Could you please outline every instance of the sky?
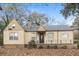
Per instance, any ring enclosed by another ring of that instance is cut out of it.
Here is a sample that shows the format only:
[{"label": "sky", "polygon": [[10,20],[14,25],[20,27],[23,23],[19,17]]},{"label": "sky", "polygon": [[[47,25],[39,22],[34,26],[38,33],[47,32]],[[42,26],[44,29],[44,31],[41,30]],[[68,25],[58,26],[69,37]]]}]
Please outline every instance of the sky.
[{"label": "sky", "polygon": [[[75,18],[71,17],[67,18],[69,19],[65,19],[64,17],[60,12],[61,9],[63,9],[63,5],[58,3],[54,3],[50,4],[52,3],[47,4],[41,3],[33,3],[27,7],[25,3],[24,8],[25,8],[31,11],[31,12],[35,12],[45,14],[49,17],[49,23],[47,24],[52,25],[72,25],[73,19]],[[51,20],[54,19],[53,21]]]},{"label": "sky", "polygon": [[[60,13],[60,9],[61,11],[63,9],[63,5],[60,3],[34,3],[28,4],[24,3],[20,5],[22,5],[22,8],[26,9],[24,10],[29,10],[31,12],[35,12],[43,14],[46,14],[48,16],[49,20],[48,25],[72,25],[73,20],[74,18],[72,16],[67,19],[63,18],[65,17]],[[53,22],[52,20],[53,18]]]}]

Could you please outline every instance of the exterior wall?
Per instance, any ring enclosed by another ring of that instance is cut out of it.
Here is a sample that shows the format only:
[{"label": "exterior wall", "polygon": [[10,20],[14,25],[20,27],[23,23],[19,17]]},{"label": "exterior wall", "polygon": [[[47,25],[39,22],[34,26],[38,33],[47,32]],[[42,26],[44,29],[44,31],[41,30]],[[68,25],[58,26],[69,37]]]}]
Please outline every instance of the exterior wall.
[{"label": "exterior wall", "polygon": [[52,37],[52,43],[48,38],[48,33],[50,32],[46,32],[45,37],[45,44],[57,44],[57,31],[52,31],[51,33],[55,34],[54,35],[53,39]]},{"label": "exterior wall", "polygon": [[[57,33],[57,31],[52,31],[52,33],[54,33],[54,37],[53,37],[52,42],[50,40],[48,40],[48,34],[49,32],[46,32],[44,36],[44,44],[73,44],[73,31],[60,31]],[[32,32],[23,32],[23,31],[18,31],[19,34],[19,39],[18,40],[9,40],[9,34],[10,32],[17,32],[17,31],[4,31],[4,44],[28,44],[28,42],[30,42],[32,38]],[[62,32],[68,33],[69,35],[67,39],[64,39],[62,38]],[[36,44],[39,44],[39,36],[37,32],[35,32],[36,33],[36,40],[35,40]],[[57,37],[59,37],[57,38]],[[63,41],[61,42],[61,41]],[[57,35],[58,35],[58,36]],[[6,39],[7,38],[7,39]],[[71,41],[71,42],[70,42]]]},{"label": "exterior wall", "polygon": [[[53,34],[54,32],[54,36],[51,43],[50,39],[49,41],[48,38],[48,33],[50,32],[46,32],[46,33],[45,37],[46,35],[45,40],[45,44],[73,44],[73,31],[52,31]],[[63,39],[62,37],[62,33],[67,33],[68,34],[68,38],[67,39]],[[62,41],[62,42],[61,43],[61,41]]]},{"label": "exterior wall", "polygon": [[[12,20],[10,24],[6,27],[4,31],[20,31],[24,30],[16,20]],[[11,28],[13,24],[15,24],[15,28],[11,30],[8,29]]]},{"label": "exterior wall", "polygon": [[[4,45],[9,44],[24,44],[24,31],[4,31]],[[18,40],[9,40],[9,33],[12,32],[18,32]]]},{"label": "exterior wall", "polygon": [[[32,32],[25,32],[25,37],[24,35],[25,39],[25,44],[29,44],[27,43],[30,42],[32,39]],[[35,40],[36,44],[39,44],[39,36],[38,32],[34,32],[36,33],[36,39]],[[46,35],[43,37],[46,38]],[[45,44],[45,40],[44,38],[44,42]]]},{"label": "exterior wall", "polygon": [[[59,34],[58,39],[58,44],[73,44],[73,31],[59,31],[58,36]],[[62,37],[62,33],[67,33],[68,34],[68,38],[63,39]]]},{"label": "exterior wall", "polygon": [[[29,44],[27,43],[30,42],[32,39],[32,32],[25,32],[24,39],[25,44]],[[35,34],[36,32],[36,37],[35,42],[38,43],[38,39],[37,41],[38,37],[37,39],[38,36],[36,31]]]},{"label": "exterior wall", "polygon": [[31,39],[31,32],[25,32],[24,38],[26,38],[24,40],[25,44],[28,44],[29,41],[30,43]]},{"label": "exterior wall", "polygon": [[[24,30],[15,19],[13,20],[12,20],[10,24],[6,27],[3,34],[4,38],[3,42],[5,47],[9,47],[13,48],[18,47],[24,47]],[[18,34],[18,40],[10,40],[9,37],[11,32],[17,32]],[[11,26],[15,25],[15,27],[14,28]]]},{"label": "exterior wall", "polygon": [[[47,32],[45,32],[44,39],[44,44],[73,44],[73,31],[51,31]],[[32,38],[32,32],[25,32],[25,44],[29,44],[27,43],[30,42]],[[48,39],[48,33],[50,32],[53,33],[54,35],[52,39],[52,43],[51,40]],[[36,41],[35,39],[36,44],[39,44],[39,34],[36,32],[35,31],[36,35]],[[62,37],[62,33],[67,33],[68,34],[68,38],[67,39],[63,39]],[[62,41],[62,42],[61,43],[61,41]]]}]

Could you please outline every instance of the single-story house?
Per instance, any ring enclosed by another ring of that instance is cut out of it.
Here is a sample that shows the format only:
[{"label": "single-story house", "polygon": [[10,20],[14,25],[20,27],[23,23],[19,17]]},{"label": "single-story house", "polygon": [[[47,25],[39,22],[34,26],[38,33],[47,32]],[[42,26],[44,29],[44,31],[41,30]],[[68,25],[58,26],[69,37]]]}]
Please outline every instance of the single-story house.
[{"label": "single-story house", "polygon": [[23,46],[28,44],[28,42],[32,41],[30,40],[35,40],[35,41],[37,45],[42,44],[73,44],[73,39],[74,41],[73,36],[73,31],[74,29],[72,27],[64,25],[60,25],[46,26],[33,26],[29,28],[30,27],[23,28],[20,26],[18,22],[17,22],[14,18],[6,28],[5,28],[3,36],[4,36],[4,40],[3,40],[5,48],[6,47],[25,47]]}]

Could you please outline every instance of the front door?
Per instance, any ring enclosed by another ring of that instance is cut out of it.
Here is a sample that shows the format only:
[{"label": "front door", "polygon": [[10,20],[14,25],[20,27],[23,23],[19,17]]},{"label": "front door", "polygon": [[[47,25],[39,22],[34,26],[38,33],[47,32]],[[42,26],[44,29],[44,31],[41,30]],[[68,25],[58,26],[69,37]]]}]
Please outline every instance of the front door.
[{"label": "front door", "polygon": [[44,43],[44,33],[42,32],[43,33],[39,33],[39,43]]}]

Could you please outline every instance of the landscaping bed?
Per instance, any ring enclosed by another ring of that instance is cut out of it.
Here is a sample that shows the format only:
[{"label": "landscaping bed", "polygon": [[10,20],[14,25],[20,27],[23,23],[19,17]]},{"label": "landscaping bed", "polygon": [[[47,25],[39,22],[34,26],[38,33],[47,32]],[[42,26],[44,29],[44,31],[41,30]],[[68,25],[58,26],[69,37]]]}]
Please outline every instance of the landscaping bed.
[{"label": "landscaping bed", "polygon": [[79,56],[79,49],[34,49],[20,48],[0,48],[0,55],[3,56]]}]

